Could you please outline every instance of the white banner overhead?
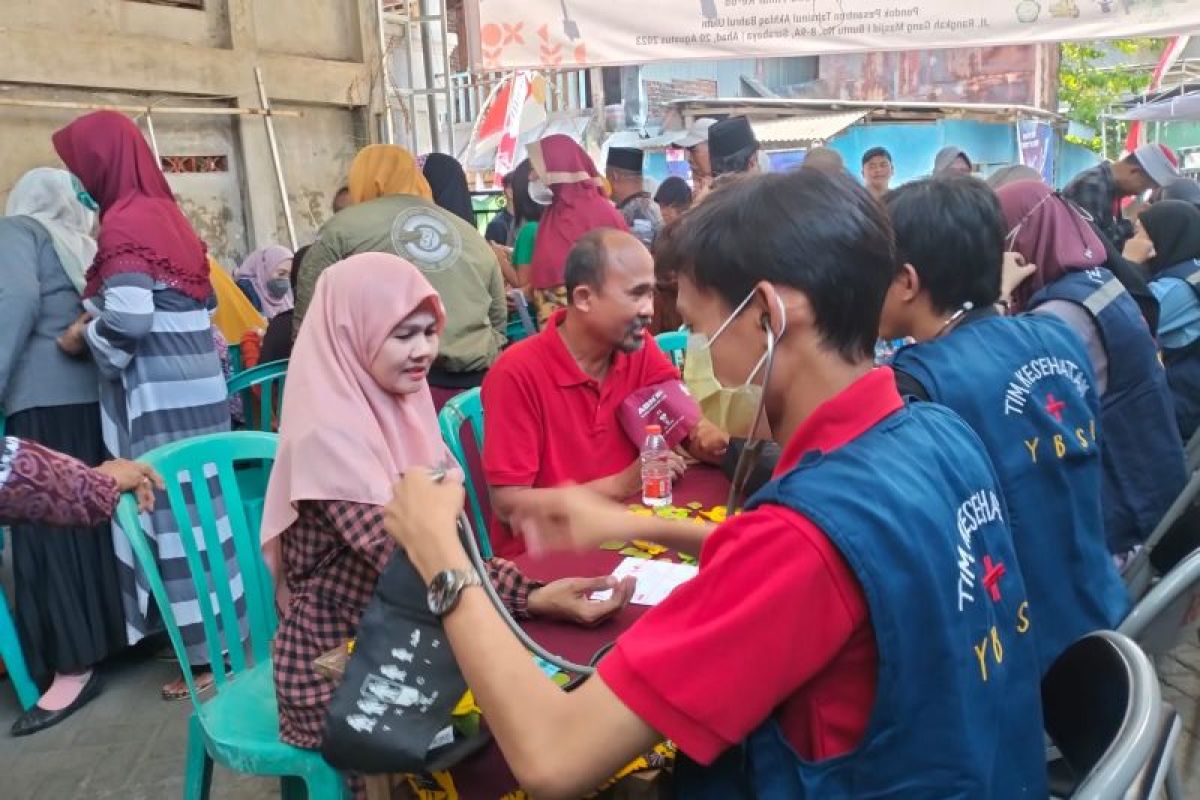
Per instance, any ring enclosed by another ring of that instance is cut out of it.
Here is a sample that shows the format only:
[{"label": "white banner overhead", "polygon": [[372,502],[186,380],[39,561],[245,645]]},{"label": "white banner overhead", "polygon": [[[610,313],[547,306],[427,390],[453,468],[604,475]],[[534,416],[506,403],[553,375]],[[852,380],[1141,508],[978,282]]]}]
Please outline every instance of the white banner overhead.
[{"label": "white banner overhead", "polygon": [[902,3],[877,0],[519,0],[478,0],[480,63],[485,68],[572,67],[699,59],[796,56],[828,53],[1017,44],[1124,37],[1164,36],[1200,30],[1200,0],[911,0]]}]

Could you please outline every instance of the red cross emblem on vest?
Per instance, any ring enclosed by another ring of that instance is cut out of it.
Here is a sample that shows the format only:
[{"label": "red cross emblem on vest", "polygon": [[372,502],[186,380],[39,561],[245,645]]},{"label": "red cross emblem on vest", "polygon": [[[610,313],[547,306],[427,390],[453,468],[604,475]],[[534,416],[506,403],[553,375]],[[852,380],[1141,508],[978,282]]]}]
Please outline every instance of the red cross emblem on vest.
[{"label": "red cross emblem on vest", "polygon": [[1055,398],[1053,394],[1048,394],[1046,398],[1046,405],[1044,406],[1048,413],[1052,415],[1057,421],[1062,422],[1062,412],[1066,407],[1066,403]]},{"label": "red cross emblem on vest", "polygon": [[990,556],[984,556],[982,562],[984,569],[984,573],[982,581],[985,588],[989,591],[994,602],[1000,601],[1001,597],[999,582],[1000,578],[1003,577],[1006,571],[1003,562],[993,563]]}]

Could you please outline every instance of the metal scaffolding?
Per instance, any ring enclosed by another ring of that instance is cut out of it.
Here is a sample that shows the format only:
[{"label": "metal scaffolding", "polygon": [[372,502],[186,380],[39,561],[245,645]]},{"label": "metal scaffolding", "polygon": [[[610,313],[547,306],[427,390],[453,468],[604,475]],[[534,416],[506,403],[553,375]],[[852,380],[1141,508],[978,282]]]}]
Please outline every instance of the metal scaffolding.
[{"label": "metal scaffolding", "polygon": [[[451,112],[453,102],[447,0],[380,0],[380,18],[385,81],[385,107],[390,121],[391,94],[397,96],[404,107],[410,142],[415,144],[418,140],[418,98],[425,98],[429,124],[428,131],[432,150],[455,153],[454,129]],[[391,23],[403,28],[403,62],[409,78],[409,86],[390,86],[387,77],[390,73],[390,55],[383,23]],[[418,80],[415,60],[418,41],[422,80]],[[441,126],[444,118],[446,140],[443,148]],[[444,116],[438,106],[438,96],[443,99]],[[441,68],[440,80],[436,71]]]}]

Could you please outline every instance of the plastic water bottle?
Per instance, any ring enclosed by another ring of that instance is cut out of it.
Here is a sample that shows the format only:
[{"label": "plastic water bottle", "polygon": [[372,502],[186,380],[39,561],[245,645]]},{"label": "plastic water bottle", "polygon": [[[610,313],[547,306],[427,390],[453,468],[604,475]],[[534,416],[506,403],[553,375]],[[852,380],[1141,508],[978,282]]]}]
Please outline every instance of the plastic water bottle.
[{"label": "plastic water bottle", "polygon": [[672,502],[672,478],[670,464],[670,452],[659,425],[651,425],[646,428],[647,436],[641,451],[642,497],[643,504],[650,507],[670,506]]}]

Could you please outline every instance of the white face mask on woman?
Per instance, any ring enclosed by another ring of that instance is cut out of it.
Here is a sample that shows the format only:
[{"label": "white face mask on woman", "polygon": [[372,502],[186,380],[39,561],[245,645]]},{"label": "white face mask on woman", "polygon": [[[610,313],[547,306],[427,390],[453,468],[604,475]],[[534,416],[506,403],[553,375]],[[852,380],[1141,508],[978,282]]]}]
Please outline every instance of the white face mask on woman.
[{"label": "white face mask on woman", "polygon": [[539,180],[531,180],[528,185],[528,193],[531,199],[536,203],[542,206],[549,206],[553,200],[553,194],[549,187]]}]

